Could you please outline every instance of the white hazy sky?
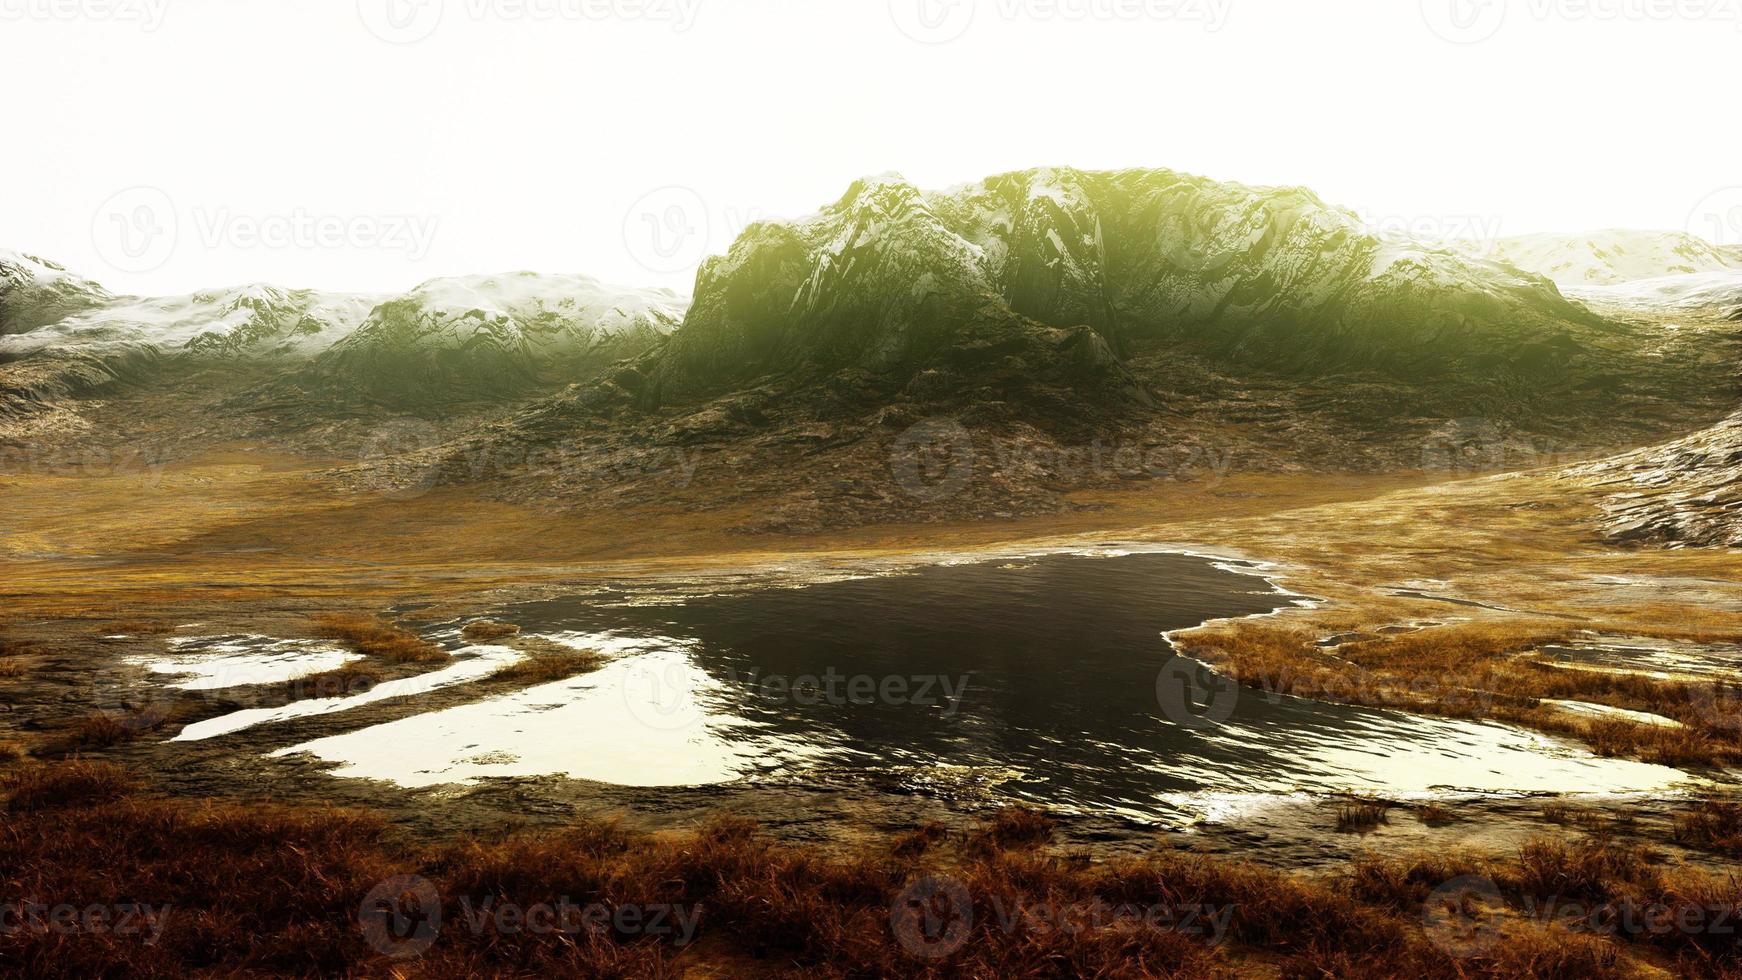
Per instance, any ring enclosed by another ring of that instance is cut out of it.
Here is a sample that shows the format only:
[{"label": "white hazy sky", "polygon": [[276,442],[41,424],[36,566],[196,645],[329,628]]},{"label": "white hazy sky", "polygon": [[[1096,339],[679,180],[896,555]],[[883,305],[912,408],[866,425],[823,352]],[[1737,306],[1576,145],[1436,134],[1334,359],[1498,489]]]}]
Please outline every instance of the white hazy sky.
[{"label": "white hazy sky", "polygon": [[648,0],[0,0],[0,65],[5,139],[0,152],[0,245],[50,257],[122,291],[164,293],[252,281],[374,291],[402,290],[434,276],[514,269],[588,272],[612,281],[688,289],[701,254],[723,251],[748,219],[803,214],[837,197],[855,176],[894,170],[928,187],[1046,163],[1085,167],[1162,166],[1247,182],[1301,184],[1383,221],[1451,234],[1505,234],[1615,226],[1742,232],[1707,223],[1712,215],[1742,216],[1742,136],[1734,106],[1742,31],[1733,0]]}]

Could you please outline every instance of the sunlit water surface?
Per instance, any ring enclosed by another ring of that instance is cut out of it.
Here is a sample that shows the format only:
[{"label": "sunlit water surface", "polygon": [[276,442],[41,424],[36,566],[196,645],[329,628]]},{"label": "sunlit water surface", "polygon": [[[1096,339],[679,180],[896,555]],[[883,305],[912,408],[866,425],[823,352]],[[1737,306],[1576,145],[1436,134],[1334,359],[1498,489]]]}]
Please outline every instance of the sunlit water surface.
[{"label": "sunlit water surface", "polygon": [[335,773],[419,787],[502,777],[556,775],[628,786],[682,786],[745,780],[861,776],[926,785],[967,775],[1014,797],[1043,804],[1144,817],[1177,813],[1181,795],[1349,791],[1598,792],[1652,791],[1685,782],[1685,775],[1667,768],[1595,757],[1566,743],[1509,727],[1317,703],[1224,686],[1173,654],[1163,633],[1214,618],[1266,613],[1291,601],[1259,578],[1192,555],[1112,552],[934,565],[891,574],[719,594],[600,593],[513,606],[497,615],[532,634],[603,651],[613,659],[597,672],[293,746],[276,755],[305,753],[332,763]]}]

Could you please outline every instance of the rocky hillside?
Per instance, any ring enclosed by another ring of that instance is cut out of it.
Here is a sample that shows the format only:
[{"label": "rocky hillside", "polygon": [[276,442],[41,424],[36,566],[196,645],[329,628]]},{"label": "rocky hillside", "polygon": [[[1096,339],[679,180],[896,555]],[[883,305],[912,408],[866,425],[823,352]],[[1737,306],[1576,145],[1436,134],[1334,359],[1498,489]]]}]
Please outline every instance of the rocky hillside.
[{"label": "rocky hillside", "polygon": [[[645,398],[651,403],[726,390],[764,375],[817,376],[858,369],[898,381],[931,369],[952,374],[984,348],[994,360],[1006,347],[1038,369],[1108,372],[1117,357],[1162,342],[1229,363],[1306,376],[1364,369],[1402,380],[1483,376],[1496,382],[1558,380],[1587,350],[1580,338],[1606,330],[1604,322],[1541,279],[1460,253],[1378,239],[1351,212],[1331,207],[1303,189],[1246,187],[1160,170],[1105,172],[1045,169],[1002,175],[965,188],[929,194],[894,176],[859,181],[838,201],[806,220],[753,225],[725,256],[707,263],[698,278],[694,308],[683,329],[646,366]],[[1032,360],[1050,346],[1062,355]]]},{"label": "rocky hillside", "polygon": [[1664,543],[1682,546],[1717,546],[1742,547],[1742,412],[1725,422],[1667,445],[1629,454],[1584,470],[1608,496],[1608,534],[1616,541],[1630,543]]},{"label": "rocky hillside", "polygon": [[[1464,475],[1641,443],[1706,424],[1728,411],[1728,370],[1702,337],[1644,318],[1613,321],[1564,296],[1550,280],[1448,249],[1374,237],[1358,217],[1301,189],[1244,187],[1166,171],[1085,172],[1048,169],[1009,174],[945,192],[926,192],[894,176],[862,180],[812,217],[752,225],[726,254],[703,265],[689,315],[667,341],[591,383],[533,402],[510,421],[432,454],[448,480],[491,474],[508,495],[632,503],[675,494],[671,463],[704,456],[735,498],[765,502],[757,527],[799,527],[934,515],[959,518],[1057,507],[1068,490],[1146,478],[1196,479],[1215,469],[1448,469]],[[913,493],[912,451],[936,466],[972,457],[971,479],[947,481],[950,493]]]},{"label": "rocky hillside", "polygon": [[1255,188],[1167,171],[1038,169],[931,192],[893,176],[861,180],[809,218],[756,224],[699,271],[693,305],[667,291],[614,288],[583,276],[512,274],[435,280],[399,297],[353,296],[256,286],[163,299],[116,298],[44,262],[14,263],[5,297],[9,320],[0,342],[0,442],[38,440],[47,432],[119,444],[167,440],[170,455],[234,441],[359,460],[336,477],[359,487],[440,479],[558,506],[739,508],[764,529],[1043,512],[1066,506],[1071,491],[1147,480],[1209,485],[1230,470],[1369,471],[1430,468],[1461,476],[1636,446],[1694,431],[1735,409],[1727,326],[1703,314],[1692,330],[1679,318],[1609,314],[1568,298],[1550,279],[1449,248],[1375,236],[1358,216],[1299,188]]},{"label": "rocky hillside", "polygon": [[1522,269],[1546,276],[1564,286],[1603,286],[1668,276],[1722,272],[1742,272],[1742,251],[1717,246],[1701,238],[1681,232],[1647,232],[1615,229],[1575,235],[1543,234],[1505,238],[1494,244],[1493,255]]}]

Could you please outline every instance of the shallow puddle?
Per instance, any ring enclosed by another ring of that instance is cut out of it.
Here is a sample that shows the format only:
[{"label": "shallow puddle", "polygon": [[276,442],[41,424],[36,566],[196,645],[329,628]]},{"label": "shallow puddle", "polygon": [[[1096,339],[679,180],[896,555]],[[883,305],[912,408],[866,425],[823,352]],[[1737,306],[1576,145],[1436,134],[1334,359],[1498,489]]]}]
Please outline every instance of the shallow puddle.
[{"label": "shallow puddle", "polygon": [[343,697],[304,699],[277,707],[245,709],[185,726],[172,741],[198,741],[230,734],[250,728],[318,715],[335,714],[382,701],[428,693],[482,679],[521,659],[522,655],[508,648],[481,646],[459,650],[454,663],[443,669],[378,684],[361,693]]},{"label": "shallow puddle", "polygon": [[164,657],[135,657],[127,661],[159,674],[175,677],[166,686],[189,691],[204,691],[287,682],[335,670],[362,657],[319,641],[279,640],[259,635],[239,634],[207,637],[180,637],[169,640],[171,653]]},{"label": "shallow puddle", "polygon": [[1560,666],[1678,680],[1742,681],[1742,647],[1656,639],[1619,637],[1548,646],[1541,651],[1543,659]]}]

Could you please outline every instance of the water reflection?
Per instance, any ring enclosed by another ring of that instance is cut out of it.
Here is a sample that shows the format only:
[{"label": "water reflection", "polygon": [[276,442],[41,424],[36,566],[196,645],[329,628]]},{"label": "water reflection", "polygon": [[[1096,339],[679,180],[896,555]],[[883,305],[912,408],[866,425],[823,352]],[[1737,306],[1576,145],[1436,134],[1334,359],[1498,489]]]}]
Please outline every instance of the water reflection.
[{"label": "water reflection", "polygon": [[1008,773],[1002,791],[1037,802],[1145,816],[1173,811],[1167,799],[1194,791],[1261,792],[1430,789],[1594,791],[1653,789],[1679,781],[1675,770],[1590,756],[1567,745],[1504,726],[1416,717],[1237,691],[1210,704],[1209,720],[1165,709],[1167,688],[1157,685],[1173,655],[1162,633],[1211,618],[1268,612],[1287,601],[1260,579],[1186,554],[1138,553],[1098,557],[1064,554],[925,567],[902,573],[717,595],[666,596],[660,601],[611,592],[520,605],[500,614],[531,634],[562,634],[568,643],[597,642],[618,659],[596,674],[294,747],[339,764],[339,773],[424,785],[496,775],[560,774],[628,785],[681,785],[822,770],[885,773],[945,766]]}]

